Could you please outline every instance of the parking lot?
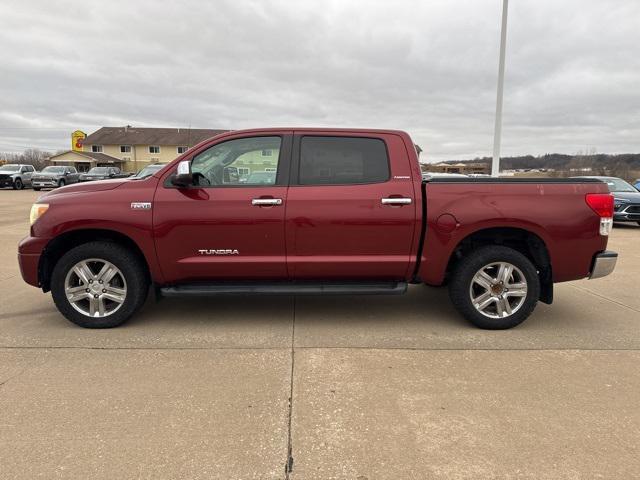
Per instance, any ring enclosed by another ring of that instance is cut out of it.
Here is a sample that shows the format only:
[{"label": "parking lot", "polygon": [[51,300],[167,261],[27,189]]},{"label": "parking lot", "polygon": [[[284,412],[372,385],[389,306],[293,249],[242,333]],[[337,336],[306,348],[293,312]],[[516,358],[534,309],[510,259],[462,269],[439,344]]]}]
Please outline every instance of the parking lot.
[{"label": "parking lot", "polygon": [[17,243],[28,231],[29,208],[40,192],[0,190],[0,478],[109,478],[331,479],[512,478],[638,478],[640,469],[640,226],[626,225],[613,229],[609,248],[621,254],[616,272],[608,278],[557,285],[554,306],[540,304],[533,316],[515,330],[483,332],[468,325],[453,310],[445,290],[414,285],[404,297],[276,297],[149,300],[143,311],[125,326],[110,330],[86,330],[69,323],[56,311],[50,296],[22,282],[16,260]]}]

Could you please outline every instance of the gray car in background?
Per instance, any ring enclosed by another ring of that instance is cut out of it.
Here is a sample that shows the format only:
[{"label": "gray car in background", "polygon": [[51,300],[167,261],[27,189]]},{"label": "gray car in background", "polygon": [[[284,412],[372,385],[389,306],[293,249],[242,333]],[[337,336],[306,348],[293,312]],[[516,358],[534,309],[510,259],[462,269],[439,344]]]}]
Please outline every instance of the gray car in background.
[{"label": "gray car in background", "polygon": [[90,169],[87,173],[82,173],[79,177],[79,181],[83,182],[101,180],[117,178],[125,178],[130,176],[133,174],[125,173],[121,172],[120,168],[116,167],[95,167]]},{"label": "gray car in background", "polygon": [[79,180],[79,174],[75,167],[63,166],[48,166],[32,177],[32,183],[33,189],[37,191],[43,188],[54,188],[61,187],[68,184],[77,183]]}]

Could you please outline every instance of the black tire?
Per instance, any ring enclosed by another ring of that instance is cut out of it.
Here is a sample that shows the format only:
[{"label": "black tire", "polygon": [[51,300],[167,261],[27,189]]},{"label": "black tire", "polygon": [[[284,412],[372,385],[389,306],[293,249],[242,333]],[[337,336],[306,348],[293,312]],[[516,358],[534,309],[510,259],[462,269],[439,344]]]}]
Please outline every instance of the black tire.
[{"label": "black tire", "polygon": [[[51,291],[54,302],[59,311],[70,321],[84,328],[110,328],[118,326],[125,322],[142,307],[148,294],[149,286],[149,280],[145,266],[137,256],[125,247],[112,242],[91,242],[79,246],[72,249],[62,256],[54,268],[51,280]],[[102,259],[110,262],[120,270],[126,281],[127,288],[125,300],[117,311],[107,316],[101,317],[91,317],[76,310],[67,299],[65,292],[65,280],[68,272],[80,261],[93,258]]]},{"label": "black tire", "polygon": [[33,190],[35,191],[39,191],[42,189],[39,187],[33,187]]},{"label": "black tire", "polygon": [[[528,258],[516,250],[502,246],[485,246],[477,249],[468,254],[459,261],[454,270],[449,286],[450,297],[454,306],[466,319],[479,328],[495,330],[512,328],[523,322],[533,312],[540,295],[540,282],[536,268]],[[518,268],[525,277],[527,284],[527,293],[524,301],[521,305],[513,314],[499,318],[488,317],[479,311],[473,304],[470,292],[472,281],[477,272],[484,267],[497,262],[506,262]]]},{"label": "black tire", "polygon": [[13,189],[17,190],[21,190],[25,187],[24,186],[20,178],[18,178],[14,180],[13,185]]},{"label": "black tire", "polygon": [[60,179],[58,183],[58,187],[61,187],[65,186],[65,181],[64,179]]}]

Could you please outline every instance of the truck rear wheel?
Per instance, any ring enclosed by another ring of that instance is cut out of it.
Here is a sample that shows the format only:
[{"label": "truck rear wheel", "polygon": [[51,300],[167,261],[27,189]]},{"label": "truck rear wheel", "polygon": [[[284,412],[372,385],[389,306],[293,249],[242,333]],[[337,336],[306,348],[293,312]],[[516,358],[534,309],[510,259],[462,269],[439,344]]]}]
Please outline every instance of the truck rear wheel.
[{"label": "truck rear wheel", "polygon": [[528,258],[516,250],[501,246],[486,246],[475,250],[459,261],[453,273],[449,288],[451,299],[455,307],[463,316],[477,327],[485,329],[507,329],[519,325],[533,312],[540,294],[540,285],[537,270]]},{"label": "truck rear wheel", "polygon": [[149,283],[144,266],[138,257],[123,246],[110,242],[91,242],[71,249],[59,260],[54,269],[51,280],[51,289],[54,302],[59,311],[70,321],[85,328],[109,328],[117,326],[125,322],[143,305],[148,293]]}]

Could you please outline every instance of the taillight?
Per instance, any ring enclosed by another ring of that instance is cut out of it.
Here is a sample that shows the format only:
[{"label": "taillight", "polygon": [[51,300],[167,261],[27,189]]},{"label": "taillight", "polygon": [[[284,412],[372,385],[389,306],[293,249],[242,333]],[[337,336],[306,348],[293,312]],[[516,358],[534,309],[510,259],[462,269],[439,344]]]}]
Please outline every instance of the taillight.
[{"label": "taillight", "polygon": [[612,217],[614,209],[614,197],[610,194],[587,194],[585,198],[587,204],[601,217]]},{"label": "taillight", "polygon": [[614,197],[610,194],[587,194],[585,197],[586,202],[589,206],[600,218],[600,234],[607,237],[611,231],[613,223],[614,203]]}]

